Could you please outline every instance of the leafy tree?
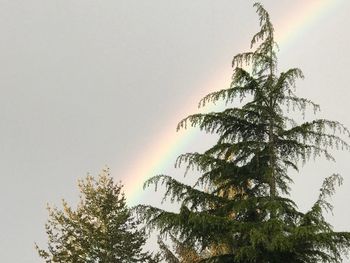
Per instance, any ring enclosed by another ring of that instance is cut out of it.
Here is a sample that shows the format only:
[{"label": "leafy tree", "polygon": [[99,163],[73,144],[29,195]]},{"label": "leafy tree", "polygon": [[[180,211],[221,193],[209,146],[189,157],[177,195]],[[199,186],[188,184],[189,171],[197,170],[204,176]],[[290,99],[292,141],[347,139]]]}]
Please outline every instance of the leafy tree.
[{"label": "leafy tree", "polygon": [[182,203],[179,213],[168,212],[156,207],[140,205],[138,210],[142,218],[151,229],[157,228],[161,235],[176,236],[185,247],[199,247],[202,252],[217,246],[219,253],[210,253],[201,262],[324,262],[341,262],[341,255],[350,247],[350,234],[346,232],[337,232],[324,220],[323,211],[333,208],[327,201],[327,197],[334,193],[335,185],[341,182],[341,177],[335,174],[325,179],[317,200],[308,212],[301,212],[289,197],[291,178],[289,172],[291,168],[297,171],[299,167],[313,157],[323,157],[333,160],[330,150],[335,149],[349,150],[349,146],[343,137],[349,138],[349,130],[339,122],[321,119],[299,123],[290,116],[290,112],[304,114],[310,107],[316,114],[320,107],[308,99],[298,97],[295,92],[295,83],[298,78],[304,78],[301,69],[292,68],[280,73],[277,68],[276,44],[274,40],[274,29],[269,15],[260,3],[254,3],[260,22],[260,31],[253,36],[251,43],[251,51],[235,55],[232,62],[233,70],[232,82],[229,88],[208,94],[200,101],[199,107],[222,100],[227,104],[223,111],[190,115],[178,124],[178,129],[195,126],[208,133],[217,134],[218,138],[217,143],[203,153],[187,153],[179,156],[176,163],[179,166],[185,163],[188,169],[197,169],[201,172],[194,185],[187,185],[165,175],[158,175],[146,181],[145,186],[163,184],[166,188],[165,198]]},{"label": "leafy tree", "polygon": [[127,207],[121,183],[115,184],[108,170],[104,170],[96,180],[91,176],[87,176],[85,180],[80,180],[78,184],[81,193],[80,200],[75,210],[70,207],[63,199],[63,210],[60,210],[55,207],[48,207],[49,215],[49,219],[46,225],[46,232],[48,236],[48,246],[47,250],[41,249],[36,245],[39,254],[47,263],[60,262],[85,263],[89,262],[93,263],[98,262],[108,263],[157,262],[150,254],[142,251],[142,247],[145,243],[145,238],[144,231],[138,230],[137,223],[133,218],[130,211]]}]

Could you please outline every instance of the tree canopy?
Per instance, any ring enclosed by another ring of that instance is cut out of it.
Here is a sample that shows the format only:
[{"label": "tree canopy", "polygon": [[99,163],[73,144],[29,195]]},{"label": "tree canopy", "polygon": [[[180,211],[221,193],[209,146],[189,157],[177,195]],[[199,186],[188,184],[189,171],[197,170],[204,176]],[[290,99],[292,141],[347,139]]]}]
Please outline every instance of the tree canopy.
[{"label": "tree canopy", "polygon": [[93,176],[88,176],[83,180],[79,180],[80,199],[76,209],[71,208],[64,199],[62,211],[55,207],[48,207],[49,215],[49,219],[46,225],[46,231],[48,238],[48,245],[47,250],[36,247],[41,258],[45,259],[45,262],[52,263],[56,262],[89,263],[87,262],[95,263],[99,262],[107,263],[158,262],[151,254],[141,251],[146,241],[144,231],[139,230],[137,222],[132,216],[130,211],[126,205],[126,200],[120,183],[114,183],[113,179],[110,175],[108,170],[104,170],[96,180]]},{"label": "tree canopy", "polygon": [[332,208],[326,197],[334,193],[336,184],[341,184],[341,176],[334,174],[326,178],[319,194],[319,198],[307,212],[301,212],[290,196],[290,186],[293,181],[290,175],[291,168],[298,171],[300,166],[311,158],[324,157],[329,160],[334,160],[332,153],[333,149],[350,150],[346,140],[349,136],[349,130],[338,121],[319,119],[299,122],[292,118],[298,113],[304,114],[309,108],[317,114],[319,105],[306,98],[297,97],[295,85],[297,79],[303,78],[303,72],[298,68],[291,68],[282,72],[278,71],[277,54],[277,45],[274,38],[274,30],[269,14],[260,3],[254,3],[259,18],[260,30],[251,39],[251,51],[238,54],[232,60],[233,74],[230,87],[209,94],[200,100],[199,106],[202,107],[209,103],[224,102],[227,107],[222,111],[190,115],[181,121],[176,128],[181,129],[195,126],[208,133],[218,135],[217,143],[202,153],[186,153],[179,156],[176,163],[178,166],[185,165],[189,170],[196,169],[201,173],[194,185],[187,185],[167,175],[158,175],[146,181],[145,186],[161,184],[166,188],[165,198],[182,203],[179,213],[169,212],[159,208],[145,205],[138,206],[139,213],[150,229],[156,229],[164,236],[173,236],[185,246],[195,248],[198,253],[208,252],[200,262],[254,262],[258,263],[297,262],[341,262],[342,253],[346,252],[350,245],[350,234],[346,232],[335,232],[323,216],[324,211]]}]

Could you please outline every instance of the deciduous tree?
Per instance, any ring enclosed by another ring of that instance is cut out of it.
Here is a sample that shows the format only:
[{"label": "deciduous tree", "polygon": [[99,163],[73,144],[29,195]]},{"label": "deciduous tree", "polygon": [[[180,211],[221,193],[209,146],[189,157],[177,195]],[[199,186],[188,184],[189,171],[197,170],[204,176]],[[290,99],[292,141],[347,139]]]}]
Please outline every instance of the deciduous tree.
[{"label": "deciduous tree", "polygon": [[88,176],[83,180],[79,180],[80,199],[76,209],[71,208],[66,201],[63,201],[63,209],[61,210],[55,207],[48,207],[49,215],[49,219],[46,225],[46,231],[48,238],[48,245],[47,249],[41,249],[36,245],[40,257],[49,263],[59,262],[84,263],[98,263],[96,262],[107,263],[157,262],[150,254],[141,250],[146,240],[144,231],[139,230],[137,223],[132,216],[130,211],[126,204],[126,200],[120,183],[114,183],[113,179],[110,175],[108,170],[104,170],[96,180],[93,176]]}]

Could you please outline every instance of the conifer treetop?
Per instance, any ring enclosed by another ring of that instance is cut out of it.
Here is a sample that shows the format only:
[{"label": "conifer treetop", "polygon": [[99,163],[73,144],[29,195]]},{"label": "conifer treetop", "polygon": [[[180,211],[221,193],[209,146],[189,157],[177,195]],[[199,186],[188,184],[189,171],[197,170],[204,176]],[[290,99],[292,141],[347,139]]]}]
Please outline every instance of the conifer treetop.
[{"label": "conifer treetop", "polygon": [[[196,127],[209,134],[215,134],[218,138],[215,144],[202,153],[192,152],[180,155],[176,162],[177,166],[186,165],[188,175],[192,169],[197,169],[200,173],[194,185],[187,185],[168,175],[158,175],[146,181],[145,187],[152,185],[163,185],[166,190],[164,198],[182,204],[179,213],[170,212],[151,206],[137,206],[140,215],[150,229],[156,228],[162,235],[170,235],[181,241],[185,247],[196,248],[199,255],[203,251],[210,251],[201,262],[251,262],[255,263],[306,262],[341,262],[341,255],[350,247],[350,234],[346,232],[335,232],[323,216],[323,212],[332,207],[325,198],[334,192],[335,183],[341,183],[341,177],[336,174],[326,178],[318,199],[308,212],[300,212],[293,200],[289,198],[290,186],[293,181],[290,174],[290,168],[299,171],[300,166],[312,158],[321,157],[333,161],[332,150],[349,150],[349,145],[347,141],[350,136],[349,130],[339,122],[325,119],[316,119],[299,123],[291,116],[297,113],[304,114],[308,108],[312,109],[316,117],[319,105],[306,98],[297,97],[295,82],[304,77],[302,71],[295,67],[279,73],[277,66],[276,44],[274,40],[274,29],[268,13],[259,2],[255,6],[259,18],[260,30],[253,37],[251,43],[251,51],[235,55],[232,62],[233,70],[232,82],[229,87],[209,94],[200,100],[199,107],[204,106],[208,103],[225,102],[227,107],[222,111],[196,114],[190,115],[179,122],[177,129]],[[217,253],[210,249],[215,247],[220,248]]]}]

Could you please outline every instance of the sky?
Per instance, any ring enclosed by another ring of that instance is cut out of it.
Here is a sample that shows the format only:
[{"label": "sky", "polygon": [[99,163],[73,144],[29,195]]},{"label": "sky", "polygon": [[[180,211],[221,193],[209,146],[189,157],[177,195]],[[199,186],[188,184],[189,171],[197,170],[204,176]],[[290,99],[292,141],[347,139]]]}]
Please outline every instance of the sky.
[{"label": "sky", "polygon": [[[189,114],[196,112],[198,100],[208,92],[228,87],[232,71],[230,66],[232,58],[237,53],[248,50],[251,37],[258,29],[258,18],[250,0],[180,0],[176,1],[96,0],[0,0],[0,175],[1,179],[0,200],[0,253],[2,262],[30,263],[41,262],[34,249],[34,241],[44,246],[46,239],[44,225],[47,219],[46,203],[60,205],[62,197],[74,205],[78,197],[77,180],[89,173],[96,176],[105,166],[110,167],[113,177],[123,182],[130,204],[144,203],[159,204],[159,194],[154,194],[153,190],[141,191],[143,180],[160,172],[182,179],[183,170],[174,168],[175,157],[183,152],[203,150],[214,142],[213,136],[197,133],[176,132],[176,123]],[[348,65],[350,32],[349,1],[332,0],[328,8],[298,27],[292,36],[280,46],[279,65],[282,71],[292,67],[301,67],[306,79],[297,83],[298,93],[320,104],[322,111],[319,116],[340,121],[350,128],[350,111],[348,79],[350,69]],[[348,207],[350,200],[349,152],[335,152],[336,164],[324,160],[312,161],[295,174],[292,195],[301,210],[307,210],[316,198],[323,179],[333,173],[341,173],[345,180],[333,198],[334,214],[326,215],[336,230],[349,230],[350,214]],[[313,8],[330,0],[307,0],[287,1],[261,0],[262,4],[269,11],[276,30],[276,35],[280,35],[309,8],[311,18]],[[163,208],[172,209],[171,204],[164,204]]]}]

